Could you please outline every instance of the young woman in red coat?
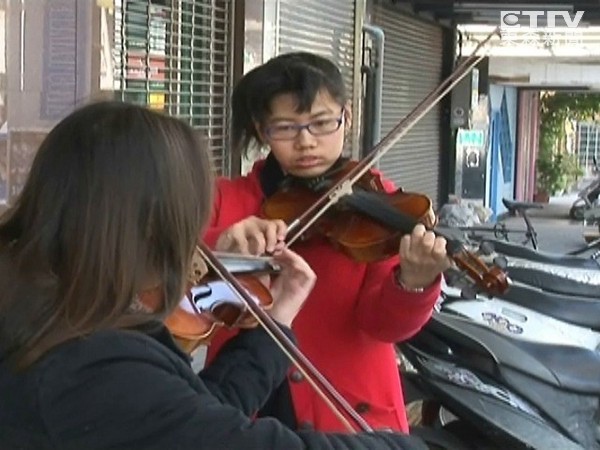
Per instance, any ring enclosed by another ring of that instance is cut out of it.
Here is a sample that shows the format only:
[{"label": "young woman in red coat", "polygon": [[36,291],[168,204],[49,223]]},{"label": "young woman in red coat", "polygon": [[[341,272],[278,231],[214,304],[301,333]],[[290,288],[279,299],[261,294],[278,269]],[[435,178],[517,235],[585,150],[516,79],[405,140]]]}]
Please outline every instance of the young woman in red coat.
[{"label": "young woman in red coat", "polygon": [[[444,240],[418,224],[411,234],[402,237],[397,256],[378,262],[367,264],[354,261],[337,250],[323,238],[315,237],[293,244],[292,248],[308,262],[317,275],[316,286],[296,318],[293,328],[297,336],[300,348],[372,427],[408,431],[407,421],[393,343],[412,337],[427,322],[440,291],[441,272],[449,266]],[[203,238],[217,249],[255,254],[270,252],[284,245],[286,224],[279,220],[261,219],[261,205],[284,182],[318,182],[320,177],[341,163],[344,139],[349,130],[352,116],[339,69],[327,59],[306,52],[280,55],[246,74],[233,91],[233,131],[234,148],[245,149],[253,143],[271,148],[267,158],[256,162],[248,176],[218,180],[212,222]],[[284,383],[258,414],[275,416],[293,428],[314,428],[324,431],[343,431],[344,427],[298,372],[292,369]],[[223,343],[234,333],[223,331],[209,348],[208,365]],[[392,183],[384,181],[386,189],[393,190]]]}]

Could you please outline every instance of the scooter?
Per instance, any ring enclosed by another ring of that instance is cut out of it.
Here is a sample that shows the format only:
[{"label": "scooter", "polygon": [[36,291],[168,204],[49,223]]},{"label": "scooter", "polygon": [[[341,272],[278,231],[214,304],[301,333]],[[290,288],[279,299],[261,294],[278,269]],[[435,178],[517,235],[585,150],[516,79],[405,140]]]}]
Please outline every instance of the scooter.
[{"label": "scooter", "polygon": [[[593,207],[598,206],[600,194],[600,176],[597,175],[596,179],[590,184],[579,191],[577,200],[572,205],[569,212],[569,215],[571,219],[580,221],[584,219],[585,211],[590,209]],[[593,159],[593,170],[598,175],[599,169],[595,156]]]},{"label": "scooter", "polygon": [[514,282],[510,290],[501,297],[464,299],[460,287],[442,285],[442,296],[432,319],[416,337],[400,346],[403,355],[413,369],[403,372],[406,402],[421,400],[424,425],[415,429],[428,443],[450,449],[481,448],[576,448],[599,449],[598,413],[600,389],[600,300],[586,297],[562,296]]},{"label": "scooter", "polygon": [[513,283],[508,291],[496,297],[486,298],[478,296],[473,299],[463,299],[459,288],[446,285],[442,287],[443,304],[442,311],[453,313],[512,337],[545,344],[568,345],[600,352],[600,300],[587,297],[568,296],[553,293],[520,283]]},{"label": "scooter", "polygon": [[[399,346],[402,353],[415,371],[405,370],[402,374],[407,402],[423,401],[421,426],[415,429],[415,434],[421,435],[432,448],[454,449],[599,449],[597,422],[600,392],[600,354],[590,348],[600,342],[598,332],[580,333],[586,342],[557,343],[555,339],[542,343],[543,337],[531,340],[522,336],[516,337],[522,324],[515,324],[515,318],[498,315],[498,311],[488,310],[481,320],[496,324],[480,323],[447,307],[433,315],[431,320],[417,336]],[[527,318],[535,320],[534,314]],[[497,331],[498,326],[506,332]]]},{"label": "scooter", "polygon": [[491,262],[505,269],[512,280],[533,286],[543,290],[569,296],[573,295],[596,298],[600,296],[600,259],[585,257],[555,254],[531,249],[521,245],[500,241],[485,241],[480,244],[478,251],[484,260]]}]

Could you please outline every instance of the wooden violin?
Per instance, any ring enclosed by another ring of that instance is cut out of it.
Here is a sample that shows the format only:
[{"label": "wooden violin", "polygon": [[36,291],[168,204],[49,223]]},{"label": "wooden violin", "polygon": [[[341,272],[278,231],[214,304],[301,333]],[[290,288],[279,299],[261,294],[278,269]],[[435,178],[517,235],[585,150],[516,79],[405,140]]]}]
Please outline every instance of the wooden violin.
[{"label": "wooden violin", "polygon": [[[209,344],[216,331],[221,327],[232,328],[254,328],[258,323],[245,304],[231,288],[206,265],[197,246],[193,255],[191,272],[188,277],[187,291],[176,309],[163,321],[177,342],[186,352],[191,353],[199,346]],[[264,310],[270,309],[273,299],[267,285],[261,281],[262,276],[278,273],[279,268],[271,258],[250,256],[228,253],[216,252],[215,257],[235,276],[257,305]],[[156,308],[161,301],[162,295],[161,288],[157,287],[140,294],[140,302],[150,309]]]},{"label": "wooden violin", "polygon": [[[426,195],[400,190],[386,192],[379,176],[371,172],[366,172],[353,186],[352,193],[344,196],[314,223],[310,232],[323,235],[339,250],[351,258],[361,262],[370,262],[385,259],[397,254],[401,237],[405,234],[410,233],[416,224],[421,223],[447,240],[447,253],[457,267],[469,277],[479,289],[491,295],[501,294],[508,289],[509,283],[507,276],[500,267],[490,266],[465,247],[461,241],[447,233],[434,228],[437,221],[431,201]],[[263,216],[272,219],[281,219],[291,224],[296,217],[301,216],[320,200],[323,192],[315,191],[300,183],[286,185],[263,203]],[[337,185],[361,164],[353,161],[348,161],[331,174],[330,186]],[[287,239],[288,245],[295,240],[293,236]]]}]

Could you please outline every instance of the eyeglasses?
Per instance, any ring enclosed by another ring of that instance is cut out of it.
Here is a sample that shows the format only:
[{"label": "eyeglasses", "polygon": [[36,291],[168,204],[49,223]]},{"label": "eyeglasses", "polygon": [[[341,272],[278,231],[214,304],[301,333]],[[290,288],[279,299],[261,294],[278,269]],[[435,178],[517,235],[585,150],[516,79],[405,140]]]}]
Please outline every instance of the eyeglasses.
[{"label": "eyeglasses", "polygon": [[344,120],[344,110],[342,107],[341,115],[337,118],[328,118],[318,119],[305,124],[281,124],[270,126],[265,129],[265,134],[272,140],[292,140],[296,138],[304,128],[305,129],[314,136],[321,136],[331,134],[337,131],[341,126]]}]

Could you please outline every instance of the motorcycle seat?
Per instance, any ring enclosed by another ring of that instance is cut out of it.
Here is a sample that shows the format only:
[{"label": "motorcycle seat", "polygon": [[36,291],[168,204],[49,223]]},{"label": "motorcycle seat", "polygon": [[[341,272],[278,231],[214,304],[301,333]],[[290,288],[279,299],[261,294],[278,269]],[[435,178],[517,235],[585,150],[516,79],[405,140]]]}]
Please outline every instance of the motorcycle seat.
[{"label": "motorcycle seat", "polygon": [[[576,275],[569,276],[567,270],[563,269],[559,266],[547,267],[553,271],[540,270],[539,268],[523,267],[513,266],[506,271],[513,282],[518,282],[553,293],[569,296],[590,297],[594,299],[599,297],[600,286],[595,275],[591,278],[588,270],[579,271]],[[600,272],[597,273],[600,277]]]},{"label": "motorcycle seat", "polygon": [[569,323],[596,330],[600,330],[600,298],[574,296],[550,292],[530,286],[514,283],[507,292],[497,297],[510,301],[512,303],[540,312],[549,316]]},{"label": "motorcycle seat", "polygon": [[590,269],[599,270],[600,267],[596,261],[590,258],[586,258],[582,257],[565,255],[535,250],[531,248],[521,245],[499,240],[486,239],[482,241],[482,245],[491,246],[494,251],[504,256],[518,258],[541,263],[549,264],[581,269]]},{"label": "motorcycle seat", "polygon": [[[455,355],[463,357],[465,366],[475,366],[474,368],[495,377],[502,373],[502,366],[517,371],[559,388],[581,393],[596,395],[600,394],[600,354],[580,347],[544,344],[514,339],[465,318],[442,312],[435,312],[426,327],[440,336],[442,340],[452,348]],[[457,343],[460,349],[456,349],[452,342]]]},{"label": "motorcycle seat", "polygon": [[529,202],[522,202],[510,200],[506,198],[503,198],[502,201],[504,205],[508,210],[511,215],[515,215],[516,212],[520,212],[525,211],[529,209],[543,209],[543,205],[539,203]]}]

